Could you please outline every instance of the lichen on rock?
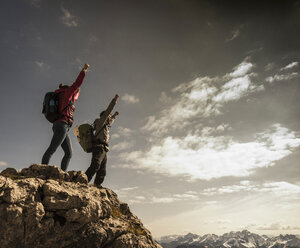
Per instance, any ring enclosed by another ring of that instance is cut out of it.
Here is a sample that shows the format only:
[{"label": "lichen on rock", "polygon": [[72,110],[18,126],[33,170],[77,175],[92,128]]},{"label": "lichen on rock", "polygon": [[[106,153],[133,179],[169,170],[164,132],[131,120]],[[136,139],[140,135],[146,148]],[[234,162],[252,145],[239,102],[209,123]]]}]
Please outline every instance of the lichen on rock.
[{"label": "lichen on rock", "polygon": [[162,248],[153,239],[150,232],[145,228],[141,222],[130,210],[128,205],[119,201],[116,193],[106,188],[98,188],[88,184],[87,178],[84,172],[80,171],[65,172],[55,166],[34,164],[27,168],[18,171],[13,168],[6,169],[0,173],[0,240],[1,248],[33,248],[40,248],[44,247],[51,248],[120,248]]}]

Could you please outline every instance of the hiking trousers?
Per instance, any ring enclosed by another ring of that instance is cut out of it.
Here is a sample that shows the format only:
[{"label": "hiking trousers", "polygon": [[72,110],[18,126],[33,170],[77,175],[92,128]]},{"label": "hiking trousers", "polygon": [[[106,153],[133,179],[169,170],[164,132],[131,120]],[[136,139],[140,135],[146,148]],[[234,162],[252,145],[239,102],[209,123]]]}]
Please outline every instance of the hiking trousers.
[{"label": "hiking trousers", "polygon": [[107,160],[106,151],[104,150],[102,145],[96,145],[98,146],[93,146],[92,151],[92,158],[90,167],[88,168],[86,172],[85,172],[88,178],[89,183],[90,182],[93,176],[96,174],[96,176],[94,182],[95,185],[101,185],[103,182],[106,175],[106,166]]},{"label": "hiking trousers", "polygon": [[44,154],[42,158],[42,164],[49,164],[50,159],[51,157],[55,152],[59,146],[61,146],[64,152],[64,156],[61,162],[61,169],[65,171],[66,171],[69,163],[72,156],[72,146],[69,138],[68,135],[69,128],[70,128],[68,124],[64,122],[55,122],[52,128],[53,132],[53,136],[50,144],[48,148]]}]

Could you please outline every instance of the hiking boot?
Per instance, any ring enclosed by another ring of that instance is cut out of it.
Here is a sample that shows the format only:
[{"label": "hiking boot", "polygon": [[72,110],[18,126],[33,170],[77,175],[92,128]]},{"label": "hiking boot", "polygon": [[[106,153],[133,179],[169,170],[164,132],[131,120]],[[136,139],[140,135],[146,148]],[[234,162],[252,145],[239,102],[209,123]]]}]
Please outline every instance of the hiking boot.
[{"label": "hiking boot", "polygon": [[93,186],[98,188],[99,189],[103,189],[103,186],[101,185],[94,184]]}]

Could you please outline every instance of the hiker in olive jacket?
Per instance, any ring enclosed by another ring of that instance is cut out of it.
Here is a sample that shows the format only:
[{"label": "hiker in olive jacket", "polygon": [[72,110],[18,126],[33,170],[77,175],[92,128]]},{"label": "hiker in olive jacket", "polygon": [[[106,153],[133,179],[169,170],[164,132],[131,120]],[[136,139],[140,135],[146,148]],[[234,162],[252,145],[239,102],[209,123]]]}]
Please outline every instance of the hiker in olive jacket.
[{"label": "hiker in olive jacket", "polygon": [[53,124],[52,128],[53,132],[53,136],[49,146],[43,155],[41,163],[44,164],[48,164],[52,155],[53,155],[59,146],[61,146],[64,152],[64,156],[61,163],[61,169],[66,171],[70,160],[72,155],[72,147],[71,142],[68,135],[68,132],[73,123],[73,119],[75,108],[74,102],[78,99],[80,91],[80,86],[82,85],[86,72],[90,65],[85,64],[83,68],[79,74],[76,80],[71,86],[60,84],[58,89],[55,91],[59,96],[59,106],[60,118],[56,120]]},{"label": "hiker in olive jacket", "polygon": [[95,185],[100,186],[103,182],[106,175],[106,166],[107,158],[106,154],[109,150],[109,129],[113,123],[116,117],[120,113],[116,112],[112,115],[110,115],[119,97],[118,93],[112,100],[106,110],[101,112],[100,117],[94,121],[94,134],[92,150],[92,158],[90,167],[87,169],[86,173],[89,183],[96,172],[96,177],[94,183]]}]

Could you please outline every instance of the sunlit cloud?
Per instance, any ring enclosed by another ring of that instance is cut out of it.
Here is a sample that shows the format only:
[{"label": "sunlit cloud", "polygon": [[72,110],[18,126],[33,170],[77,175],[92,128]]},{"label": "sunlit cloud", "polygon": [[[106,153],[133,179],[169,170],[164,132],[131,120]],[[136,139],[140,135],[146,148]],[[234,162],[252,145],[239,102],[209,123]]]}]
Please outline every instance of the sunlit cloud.
[{"label": "sunlit cloud", "polygon": [[254,66],[253,64],[247,61],[247,57],[241,64],[237,65],[239,66],[234,67],[234,71],[229,74],[232,77],[242,77],[244,76],[252,70]]},{"label": "sunlit cloud", "polygon": [[[232,137],[221,135],[226,130],[231,130],[230,126],[226,123],[208,127],[198,123],[207,118],[222,115],[223,108],[227,103],[234,102],[265,89],[261,83],[255,83],[257,75],[253,70],[255,66],[247,58],[241,63],[234,67],[232,71],[220,77],[201,77],[189,82],[180,84],[172,90],[173,96],[169,97],[166,93],[162,93],[159,100],[166,104],[159,113],[148,117],[145,124],[140,130],[151,133],[150,146],[146,151],[138,150],[131,152],[124,152],[118,155],[127,167],[139,169],[146,169],[156,173],[171,176],[182,176],[187,180],[201,179],[206,180],[228,176],[245,177],[255,173],[257,168],[273,166],[279,160],[291,154],[300,144],[300,140],[296,133],[279,124],[275,124],[253,136],[252,141],[240,142]],[[182,131],[186,130],[182,136],[176,135],[174,131]]]},{"label": "sunlit cloud", "polygon": [[256,74],[252,72],[254,65],[248,61],[250,59],[246,58],[242,63],[235,67],[234,67],[232,72],[221,77],[200,77],[190,82],[181,84],[172,89],[172,98],[163,92],[160,97],[160,102],[164,103],[164,109],[157,115],[153,115],[148,117],[145,124],[142,128],[143,131],[150,131],[155,135],[159,135],[165,132],[183,128],[190,125],[192,121],[213,116],[221,115],[223,108],[227,103],[237,101],[256,92],[264,90],[264,85],[255,82]]},{"label": "sunlit cloud", "polygon": [[266,192],[271,193],[280,197],[282,201],[287,200],[285,201],[298,200],[300,199],[300,186],[286,182],[282,181],[280,182],[275,182],[265,183],[261,186],[263,186],[260,190],[260,192]]},{"label": "sunlit cloud", "polygon": [[223,104],[224,103],[237,100],[247,95],[253,91],[263,90],[263,86],[260,90],[260,88],[256,86],[251,84],[250,76],[246,75],[241,77],[235,78],[231,80],[224,85],[222,86],[221,91],[218,95],[216,95],[213,99],[214,102]]},{"label": "sunlit cloud", "polygon": [[272,83],[278,81],[285,81],[293,79],[299,76],[300,75],[296,72],[291,72],[293,73],[283,74],[275,74],[274,76],[270,76],[266,78],[266,81],[270,83]]},{"label": "sunlit cloud", "polygon": [[186,201],[186,200],[190,201],[194,201],[199,200],[197,193],[185,192],[187,193],[179,194],[174,194],[170,196],[166,197],[160,197],[154,196],[151,198],[150,199],[150,203],[155,204],[161,203],[165,204],[170,203],[181,201]]},{"label": "sunlit cloud", "polygon": [[282,71],[290,69],[295,68],[298,66],[298,62],[291,62],[291,63],[284,67],[280,69]]},{"label": "sunlit cloud", "polygon": [[139,188],[138,186],[135,186],[131,187],[127,187],[116,189],[115,190],[118,194],[123,196],[129,194],[127,193],[132,192],[138,190]]},{"label": "sunlit cloud", "polygon": [[174,194],[174,197],[178,198],[176,199],[187,200],[198,200],[199,198],[196,194],[186,193],[182,194]]},{"label": "sunlit cloud", "polygon": [[154,197],[151,199],[151,203],[171,203],[177,200],[175,199],[177,198],[171,197]]},{"label": "sunlit cloud", "polygon": [[244,180],[238,184],[230,185],[223,186],[218,188],[216,187],[208,188],[203,190],[202,195],[210,196],[217,195],[233,194],[249,192],[267,194],[265,193],[272,194],[281,198],[281,200],[287,200],[300,199],[300,186],[283,181],[275,182],[260,183]]},{"label": "sunlit cloud", "polygon": [[144,191],[140,189],[137,187],[131,187],[127,188],[117,189],[116,191],[121,198],[132,204],[167,204],[175,202],[186,201],[191,201],[189,202],[198,201],[199,199],[199,195],[197,192],[191,191],[187,191],[183,193],[173,194],[168,193],[159,191],[156,190],[155,192],[151,191]]},{"label": "sunlit cloud", "polygon": [[127,93],[121,97],[121,100],[125,102],[126,103],[130,103],[132,104],[137,103],[139,102],[139,98],[133,95],[127,94]]},{"label": "sunlit cloud", "polygon": [[61,5],[61,10],[63,13],[63,17],[62,15],[61,20],[64,25],[68,27],[76,27],[78,26],[78,22],[76,17],[72,15],[71,15],[70,11],[69,11],[62,6]]},{"label": "sunlit cloud", "polygon": [[149,170],[153,172],[170,176],[184,176],[192,180],[197,179],[209,180],[213,178],[218,178],[227,176],[244,177],[253,174],[257,168],[273,166],[275,162],[291,154],[294,149],[300,146],[300,140],[294,132],[277,124],[266,130],[256,135],[256,139],[251,142],[242,143],[235,141],[232,137],[218,136],[205,136],[200,133],[190,134],[182,138],[168,137],[162,139],[160,143],[153,144],[151,148],[147,151],[137,151],[126,153],[121,153],[120,158],[125,162],[125,166],[132,168],[141,168]]},{"label": "sunlit cloud", "polygon": [[138,187],[136,186],[134,187],[129,187],[121,188],[120,191],[130,191],[138,189]]},{"label": "sunlit cloud", "polygon": [[285,225],[280,222],[276,222],[274,223],[262,225],[253,225],[252,228],[254,227],[257,230],[272,230],[270,231],[279,230],[300,230],[300,226],[295,226]]}]

